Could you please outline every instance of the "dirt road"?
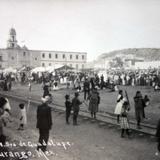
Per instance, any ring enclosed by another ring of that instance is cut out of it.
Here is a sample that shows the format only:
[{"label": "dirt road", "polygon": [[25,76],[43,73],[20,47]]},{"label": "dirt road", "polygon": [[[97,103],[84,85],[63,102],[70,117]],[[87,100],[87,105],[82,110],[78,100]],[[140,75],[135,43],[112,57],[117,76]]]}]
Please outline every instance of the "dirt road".
[{"label": "dirt road", "polygon": [[83,117],[79,117],[80,126],[72,126],[72,120],[70,125],[65,125],[65,114],[62,112],[57,112],[53,111],[53,125],[52,129],[50,133],[50,145],[48,148],[48,154],[44,155],[41,153],[37,153],[36,149],[33,145],[37,143],[38,137],[39,136],[38,131],[35,126],[36,126],[36,110],[37,106],[34,105],[30,106],[28,114],[28,125],[24,131],[18,131],[18,114],[19,110],[18,106],[19,102],[17,100],[9,99],[12,106],[12,117],[13,122],[8,124],[6,131],[6,133],[9,137],[10,144],[16,143],[16,148],[12,147],[12,149],[20,152],[24,150],[30,154],[30,159],[37,160],[99,160],[158,160],[158,157],[155,156],[156,148],[156,144],[153,138],[146,135],[140,135],[137,133],[132,133],[131,139],[125,138],[120,138],[120,129],[114,126],[108,125],[103,126],[98,123],[94,121],[84,119]]}]

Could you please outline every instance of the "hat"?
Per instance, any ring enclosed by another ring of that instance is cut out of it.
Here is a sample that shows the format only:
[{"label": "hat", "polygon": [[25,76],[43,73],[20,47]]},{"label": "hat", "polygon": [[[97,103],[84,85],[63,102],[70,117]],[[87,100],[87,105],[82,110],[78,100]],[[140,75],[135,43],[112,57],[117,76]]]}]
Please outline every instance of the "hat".
[{"label": "hat", "polygon": [[44,103],[49,102],[51,98],[49,98],[51,97],[47,95],[47,96],[41,98],[42,102]]},{"label": "hat", "polygon": [[136,97],[142,97],[142,95],[140,91],[137,91],[136,93]]},{"label": "hat", "polygon": [[25,105],[23,104],[25,103],[20,103],[19,106],[22,110],[23,109]]},{"label": "hat", "polygon": [[77,92],[75,92],[75,97],[78,97],[79,95],[79,93]]},{"label": "hat", "polygon": [[65,95],[65,99],[69,99],[69,95]]}]

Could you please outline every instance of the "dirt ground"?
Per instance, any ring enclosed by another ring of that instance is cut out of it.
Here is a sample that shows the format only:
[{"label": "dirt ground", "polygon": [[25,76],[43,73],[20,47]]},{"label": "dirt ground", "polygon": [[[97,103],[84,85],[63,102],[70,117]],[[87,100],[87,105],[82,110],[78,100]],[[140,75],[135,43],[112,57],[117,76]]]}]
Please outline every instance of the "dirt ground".
[{"label": "dirt ground", "polygon": [[[72,126],[72,119],[70,119],[71,124],[66,126],[65,121],[65,116],[64,112],[52,112],[53,124],[52,130],[50,132],[50,142],[53,141],[60,144],[50,145],[48,148],[49,154],[45,155],[36,152],[36,147],[32,147],[31,144],[37,143],[39,134],[36,128],[36,113],[37,105],[31,105],[27,114],[28,118],[28,124],[24,131],[18,131],[18,117],[19,110],[18,105],[20,101],[9,99],[12,106],[12,121],[14,122],[9,123],[5,131],[11,144],[16,143],[16,147],[10,147],[11,150],[20,152],[24,151],[29,152],[29,159],[34,160],[158,160],[160,157],[155,157],[156,147],[156,143],[152,136],[142,135],[134,132],[131,134],[131,138],[120,138],[120,129],[112,125],[108,125],[102,126],[96,122],[90,120],[86,120],[82,117],[79,117],[79,121],[80,125],[76,126]],[[25,142],[26,146],[20,145],[20,142]],[[65,147],[61,145],[63,141]]]},{"label": "dirt ground", "polygon": [[[144,120],[144,122],[156,125],[158,120],[160,117],[160,100],[159,95],[160,97],[160,92],[155,92],[153,88],[144,86],[145,87],[139,86],[119,86],[119,89],[122,89],[124,92],[125,90],[127,91],[131,106],[131,109],[129,115],[131,119],[135,119],[134,101],[133,98],[135,95],[137,90],[139,90],[141,91],[143,96],[146,95],[148,95],[150,100],[150,104],[145,110],[147,119]],[[106,89],[102,90],[99,90],[101,99],[101,102],[99,106],[99,111],[102,112],[107,112],[113,115],[116,104],[117,97],[118,93],[116,92],[110,92],[110,90]],[[11,93],[15,95],[25,96],[26,98],[31,97],[36,99],[40,99],[43,94],[42,86],[38,84],[33,84],[32,86],[32,90],[30,93],[27,85],[23,85],[17,84],[15,85],[14,85],[12,90]],[[62,90],[55,91],[51,91],[51,92],[53,96],[54,103],[56,103],[62,106],[64,106],[64,102],[65,100],[64,98],[65,94],[70,94],[72,99],[74,94],[75,90],[69,89],[60,89]],[[87,105],[83,105],[82,104],[81,109],[88,110],[88,102],[86,102]],[[84,100],[83,95],[84,97],[83,93],[84,92],[80,93],[80,99],[83,100]],[[62,88],[67,87],[65,86],[59,86]]]}]

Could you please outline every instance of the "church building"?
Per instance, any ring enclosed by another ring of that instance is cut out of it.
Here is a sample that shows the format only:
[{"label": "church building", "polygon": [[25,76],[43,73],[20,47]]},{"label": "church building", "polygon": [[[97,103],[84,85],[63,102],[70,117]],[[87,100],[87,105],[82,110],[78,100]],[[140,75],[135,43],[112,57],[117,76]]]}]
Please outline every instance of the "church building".
[{"label": "church building", "polygon": [[18,45],[18,43],[16,35],[16,30],[13,28],[11,28],[9,32],[9,38],[7,42],[7,48],[1,49],[0,50],[0,68],[6,68],[11,67],[16,68],[20,68],[24,66],[31,67],[37,67],[42,66],[44,67],[53,66],[57,64],[66,65],[70,66],[78,70],[81,69],[85,68],[86,63],[87,59],[87,53],[85,52],[75,52],[57,51],[37,50],[29,50],[25,45],[21,47],[21,46]]}]

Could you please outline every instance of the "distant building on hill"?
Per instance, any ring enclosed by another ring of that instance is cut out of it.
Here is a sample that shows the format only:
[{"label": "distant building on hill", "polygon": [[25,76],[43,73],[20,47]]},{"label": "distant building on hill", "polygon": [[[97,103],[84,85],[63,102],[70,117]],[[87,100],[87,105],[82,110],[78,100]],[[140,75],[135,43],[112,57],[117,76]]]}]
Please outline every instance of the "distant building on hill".
[{"label": "distant building on hill", "polygon": [[148,61],[146,62],[136,62],[135,65],[135,69],[149,69],[160,68],[160,61]]},{"label": "distant building on hill", "polygon": [[106,54],[101,54],[103,55],[100,55],[97,59],[94,64],[94,68],[97,69],[107,69],[118,68],[122,68],[122,67],[127,69],[131,69],[135,67],[135,63],[138,62],[144,62],[144,58],[137,57],[137,58],[132,55],[127,55],[121,54],[114,56],[116,55],[110,56],[106,56]]}]

